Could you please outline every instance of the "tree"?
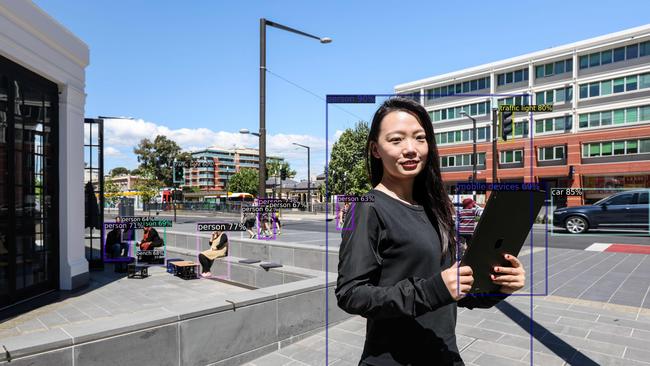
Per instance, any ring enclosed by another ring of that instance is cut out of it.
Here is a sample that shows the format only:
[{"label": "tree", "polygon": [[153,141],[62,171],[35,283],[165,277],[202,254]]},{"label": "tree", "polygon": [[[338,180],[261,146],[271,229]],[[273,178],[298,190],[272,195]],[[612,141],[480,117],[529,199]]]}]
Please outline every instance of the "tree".
[{"label": "tree", "polygon": [[[343,194],[356,195],[366,194],[372,188],[365,166],[365,147],[369,132],[369,128],[367,123],[363,121],[358,121],[353,129],[349,128],[344,131],[338,140],[333,146],[328,169],[328,190],[330,195],[339,195]],[[321,188],[321,192],[325,198],[325,184]]]},{"label": "tree", "polygon": [[140,165],[138,170],[147,174],[151,174],[154,178],[165,186],[173,186],[172,172],[174,160],[181,161],[187,161],[191,160],[191,154],[185,152],[181,152],[181,148],[173,141],[162,135],[157,135],[153,141],[145,138],[141,140],[137,147],[134,148],[134,152],[137,156],[138,161]]},{"label": "tree", "polygon": [[257,170],[253,169],[241,169],[240,171],[230,177],[229,182],[229,190],[235,192],[243,192],[251,194],[255,196],[258,196],[258,191],[259,175]]},{"label": "tree", "polygon": [[112,177],[123,175],[128,175],[130,172],[127,168],[123,167],[115,167],[109,171],[109,175]]},{"label": "tree", "polygon": [[296,171],[291,169],[289,162],[273,159],[269,159],[267,162],[267,173],[269,177],[276,177],[276,182],[278,177],[285,176],[285,179],[290,179],[296,176]]},{"label": "tree", "polygon": [[114,206],[118,201],[121,193],[120,188],[116,183],[111,180],[106,179],[104,185],[104,192],[105,202],[109,204],[110,206]]},{"label": "tree", "polygon": [[162,183],[155,178],[149,171],[142,178],[138,180],[134,188],[138,191],[141,198],[143,202],[147,204],[149,212],[150,212],[149,204],[154,197],[159,193]]}]

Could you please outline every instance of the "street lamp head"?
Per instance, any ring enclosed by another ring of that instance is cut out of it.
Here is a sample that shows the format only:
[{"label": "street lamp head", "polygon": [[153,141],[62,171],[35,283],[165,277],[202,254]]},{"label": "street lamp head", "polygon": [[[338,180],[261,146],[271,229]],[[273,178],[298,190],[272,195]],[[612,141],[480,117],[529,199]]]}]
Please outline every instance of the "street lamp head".
[{"label": "street lamp head", "polygon": [[461,110],[459,113],[460,115],[469,116],[464,110]]},{"label": "street lamp head", "polygon": [[332,41],[332,39],[328,37],[322,37],[321,39],[320,37],[320,42],[324,44],[331,43]]},{"label": "street lamp head", "polygon": [[242,134],[250,134],[250,131],[247,129],[240,129],[239,133],[240,132]]}]

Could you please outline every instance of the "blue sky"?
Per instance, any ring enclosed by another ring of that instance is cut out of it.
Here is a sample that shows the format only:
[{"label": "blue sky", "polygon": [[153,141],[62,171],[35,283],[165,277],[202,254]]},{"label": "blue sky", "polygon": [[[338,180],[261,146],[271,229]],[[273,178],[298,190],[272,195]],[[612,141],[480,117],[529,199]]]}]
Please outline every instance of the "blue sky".
[{"label": "blue sky", "polygon": [[[267,66],[270,71],[318,95],[392,93],[394,85],[646,24],[650,6],[647,1],[604,2],[546,1],[526,6],[520,1],[482,2],[386,1],[222,1],[194,0],[185,2],[161,0],[33,0],[36,4],[88,44],[90,51],[90,65],[87,69],[86,116],[131,116],[136,121],[114,120],[107,122],[106,167],[125,166],[132,169],[138,166],[131,149],[141,138],[164,134],[176,140],[185,150],[215,145],[229,147],[233,145],[256,147],[257,139],[236,133],[242,127],[257,132],[259,92],[259,21],[261,17],[317,35],[332,37],[334,43],[323,45],[316,41],[273,28],[267,28]],[[312,175],[320,173],[325,162],[325,104],[323,100],[271,74],[267,74],[267,128],[269,153],[286,157],[298,173],[298,178],[307,178],[305,151],[292,148],[291,141],[312,145]],[[329,142],[360,118],[371,119],[371,108],[341,106],[346,110],[330,109]]]}]

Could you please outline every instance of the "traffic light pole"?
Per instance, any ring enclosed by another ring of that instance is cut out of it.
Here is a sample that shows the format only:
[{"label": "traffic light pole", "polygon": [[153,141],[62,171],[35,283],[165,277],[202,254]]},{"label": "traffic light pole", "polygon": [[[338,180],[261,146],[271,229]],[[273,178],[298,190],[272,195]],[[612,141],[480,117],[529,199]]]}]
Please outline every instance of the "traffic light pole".
[{"label": "traffic light pole", "polygon": [[492,183],[497,183],[497,158],[498,160],[497,153],[497,116],[497,109],[493,109],[492,112]]}]

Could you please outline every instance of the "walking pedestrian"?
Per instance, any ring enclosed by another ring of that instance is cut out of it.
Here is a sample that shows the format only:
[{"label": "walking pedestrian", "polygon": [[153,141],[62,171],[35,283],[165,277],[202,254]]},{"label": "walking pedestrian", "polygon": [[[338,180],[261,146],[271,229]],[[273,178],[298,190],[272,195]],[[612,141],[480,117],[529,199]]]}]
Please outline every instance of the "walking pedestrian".
[{"label": "walking pedestrian", "polygon": [[480,212],[476,203],[472,198],[465,198],[462,202],[462,208],[458,214],[458,222],[459,236],[463,239],[465,243],[469,245],[474,232],[478,220],[480,216]]},{"label": "walking pedestrian", "polygon": [[349,313],[361,315],[367,319],[366,338],[359,365],[464,365],[458,350],[455,331],[457,307],[491,307],[508,295],[524,286],[525,274],[520,261],[511,255],[504,255],[512,267],[495,267],[491,280],[500,286],[500,296],[467,296],[473,282],[472,268],[452,262],[456,252],[455,229],[449,199],[441,179],[439,158],[431,120],[426,110],[417,102],[404,98],[391,98],[382,104],[374,116],[366,145],[366,160],[370,182],[374,188],[367,194],[374,195],[374,201],[355,204],[354,230],[344,231],[339,253],[338,279],[335,292],[339,307]]}]

